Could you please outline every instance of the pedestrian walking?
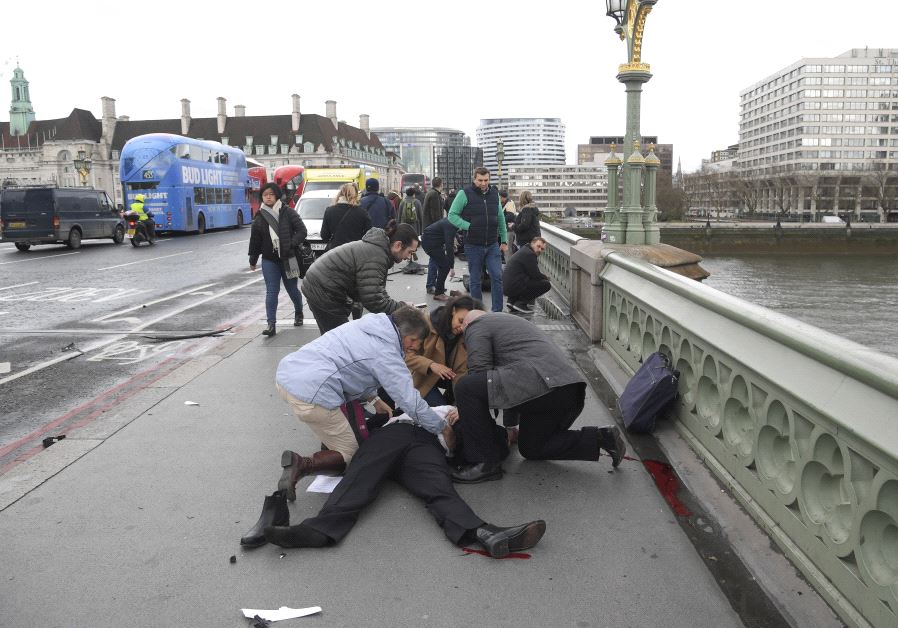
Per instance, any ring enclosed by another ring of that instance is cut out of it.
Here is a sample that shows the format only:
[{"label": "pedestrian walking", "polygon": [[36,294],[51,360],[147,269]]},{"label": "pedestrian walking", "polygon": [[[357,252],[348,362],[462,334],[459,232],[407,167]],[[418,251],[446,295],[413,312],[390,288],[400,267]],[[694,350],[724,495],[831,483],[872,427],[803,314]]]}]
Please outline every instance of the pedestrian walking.
[{"label": "pedestrian walking", "polygon": [[312,264],[303,282],[302,288],[319,329],[322,334],[348,321],[354,301],[360,303],[371,312],[392,313],[403,304],[391,298],[386,290],[387,272],[396,263],[406,260],[416,251],[418,244],[418,235],[410,225],[398,225],[392,220],[385,229],[372,228],[360,240],[347,243],[326,252]]},{"label": "pedestrian walking", "polygon": [[360,207],[367,212],[371,221],[371,226],[383,229],[390,221],[396,218],[395,206],[379,191],[379,181],[375,178],[370,178],[366,180],[365,188],[366,189],[359,202]]},{"label": "pedestrian walking", "polygon": [[434,294],[433,298],[438,301],[443,301],[447,300],[445,282],[454,265],[455,238],[458,228],[445,217],[429,225],[424,231],[421,238],[421,246],[429,257],[426,290],[428,294]]},{"label": "pedestrian walking", "polygon": [[467,232],[464,245],[464,252],[468,265],[470,280],[470,293],[475,299],[482,300],[482,273],[485,265],[490,281],[492,311],[499,312],[503,309],[502,267],[500,254],[505,253],[507,249],[507,234],[504,216],[496,187],[491,185],[489,170],[481,167],[474,170],[473,182],[458,193],[451,207],[448,218],[456,227]]},{"label": "pedestrian walking", "polygon": [[444,217],[442,190],[442,179],[436,176],[432,181],[432,187],[426,194],[424,199],[423,208],[422,233],[430,225],[436,222]]},{"label": "pedestrian walking", "polygon": [[463,322],[469,372],[456,383],[454,388],[460,419],[455,425],[460,437],[460,451],[455,454],[463,464],[452,476],[456,482],[471,483],[501,479],[501,462],[509,453],[509,431],[497,424],[489,409],[494,408],[510,409],[519,419],[518,448],[523,458],[535,460],[598,460],[602,450],[612,458],[612,466],[616,468],[627,450],[618,428],[589,426],[576,430],[569,429],[584,408],[586,381],[547,334],[525,319],[508,313],[487,313],[471,310]]},{"label": "pedestrian walking", "polygon": [[[507,191],[503,189],[500,193],[500,201],[502,205],[505,220],[508,239],[508,245],[509,251],[512,255],[519,249],[515,242],[516,238],[513,229],[517,217],[516,212],[516,207],[514,201],[510,199]],[[505,256],[503,256],[503,263],[505,260]]]},{"label": "pedestrian walking", "polygon": [[520,208],[514,227],[518,247],[522,247],[536,237],[541,237],[539,209],[533,201],[532,195],[528,190],[521,193],[519,200]]},{"label": "pedestrian walking", "polygon": [[249,245],[249,267],[254,271],[261,255],[263,276],[266,286],[266,295],[265,299],[267,327],[262,333],[270,337],[275,335],[279,292],[282,282],[294,305],[294,326],[303,326],[303,299],[297,284],[301,274],[301,265],[296,251],[307,238],[307,229],[296,211],[280,201],[283,194],[281,189],[275,182],[265,184],[261,191],[261,208],[252,221]]},{"label": "pedestrian walking", "polygon": [[333,206],[328,207],[324,213],[320,234],[323,241],[327,243],[326,251],[346,243],[359,240],[371,229],[372,223],[368,212],[359,206],[360,198],[355,183],[346,183],[340,189]]}]

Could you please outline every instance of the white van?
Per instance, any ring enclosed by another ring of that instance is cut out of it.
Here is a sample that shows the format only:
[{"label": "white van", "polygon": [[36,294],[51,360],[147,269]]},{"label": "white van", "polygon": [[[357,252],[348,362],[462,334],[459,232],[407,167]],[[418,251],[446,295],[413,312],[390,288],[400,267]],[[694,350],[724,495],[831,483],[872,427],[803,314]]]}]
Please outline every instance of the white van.
[{"label": "white van", "polygon": [[822,223],[829,224],[845,224],[843,219],[841,217],[833,215],[823,215],[821,221]]}]

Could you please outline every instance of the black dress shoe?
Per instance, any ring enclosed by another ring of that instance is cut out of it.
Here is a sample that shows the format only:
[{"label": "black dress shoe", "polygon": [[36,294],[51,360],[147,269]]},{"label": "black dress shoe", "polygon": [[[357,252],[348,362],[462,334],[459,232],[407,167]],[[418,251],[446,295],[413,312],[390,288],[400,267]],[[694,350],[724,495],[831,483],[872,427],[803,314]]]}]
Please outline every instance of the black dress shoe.
[{"label": "black dress shoe", "polygon": [[290,548],[313,547],[325,547],[331,543],[331,539],[322,533],[301,523],[294,526],[269,526],[264,529],[264,535],[266,540],[281,547]]},{"label": "black dress shoe", "polygon": [[303,326],[304,322],[304,314],[301,312],[295,314],[294,322],[294,326]]},{"label": "black dress shoe", "polygon": [[605,451],[612,459],[612,464],[613,468],[617,468],[626,453],[626,446],[620,431],[617,426],[598,428],[598,437],[600,449]]},{"label": "black dress shoe", "polygon": [[276,335],[276,324],[274,323],[269,323],[267,328],[266,329],[262,331],[262,335],[267,336],[272,336]]},{"label": "black dress shoe", "polygon": [[515,552],[530,548],[536,545],[544,534],[546,525],[543,520],[538,520],[525,524],[504,528],[487,524],[476,529],[474,535],[478,543],[494,558],[501,558],[506,556],[511,552]]},{"label": "black dress shoe", "polygon": [[486,481],[497,480],[501,478],[503,471],[501,466],[501,462],[484,462],[471,465],[463,466],[452,472],[452,481],[460,483],[477,483]]}]

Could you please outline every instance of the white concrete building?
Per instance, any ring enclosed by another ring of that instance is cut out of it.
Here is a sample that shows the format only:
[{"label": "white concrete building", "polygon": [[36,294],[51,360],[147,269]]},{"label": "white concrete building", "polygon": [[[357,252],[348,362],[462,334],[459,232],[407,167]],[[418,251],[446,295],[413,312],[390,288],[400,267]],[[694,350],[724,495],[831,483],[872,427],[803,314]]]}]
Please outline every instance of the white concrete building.
[{"label": "white concrete building", "polygon": [[534,165],[565,164],[565,127],[559,118],[499,118],[497,119],[481,119],[476,134],[477,145],[483,149],[483,163],[494,179],[498,178],[497,144],[500,139],[504,148],[503,171],[515,166]]},{"label": "white concrete building", "polygon": [[740,119],[737,167],[743,176],[774,181],[767,188],[769,194],[760,203],[761,208],[785,211],[848,211],[863,219],[878,213],[884,220],[888,211],[880,208],[894,202],[894,184],[889,181],[898,174],[898,49],[855,48],[836,57],[800,59],[740,92]]},{"label": "white concrete building", "polygon": [[572,208],[580,215],[586,215],[591,212],[604,211],[607,205],[608,195],[607,167],[602,164],[587,164],[583,165],[550,165],[510,166],[507,175],[507,185],[510,197],[517,203],[521,192],[529,190],[534,197],[534,201],[540,208],[541,212],[562,215],[566,208]]}]

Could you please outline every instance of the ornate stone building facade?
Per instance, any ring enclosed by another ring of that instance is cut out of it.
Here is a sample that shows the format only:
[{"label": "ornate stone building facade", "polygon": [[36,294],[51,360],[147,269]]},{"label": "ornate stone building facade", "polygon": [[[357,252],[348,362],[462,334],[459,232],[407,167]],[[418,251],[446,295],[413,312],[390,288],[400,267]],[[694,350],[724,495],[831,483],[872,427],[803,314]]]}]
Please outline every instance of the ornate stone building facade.
[{"label": "ornate stone building facade", "polygon": [[[242,149],[248,156],[269,168],[290,164],[309,166],[356,164],[373,167],[386,182],[399,180],[403,165],[398,156],[386,150],[370,129],[368,115],[360,115],[359,126],[352,126],[337,118],[335,101],[326,101],[326,116],[300,112],[300,95],[292,94],[291,114],[247,117],[245,106],[236,105],[232,116],[227,115],[225,98],[218,98],[218,114],[211,118],[192,118],[189,99],[182,99],[180,118],[136,121],[116,114],[115,99],[108,97],[101,97],[102,118],[98,119],[89,111],[75,108],[67,118],[38,120],[30,102],[29,85],[21,68],[17,67],[10,82],[12,90],[9,122],[0,122],[0,181],[4,186],[48,184],[64,186],[87,185],[103,189],[119,203],[123,197],[118,177],[120,150],[129,139],[148,133],[170,133],[219,142]],[[79,157],[89,163],[89,171],[76,171],[74,160]]]}]

